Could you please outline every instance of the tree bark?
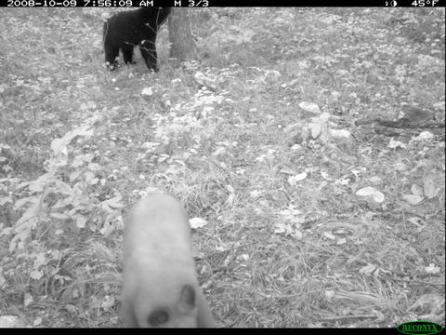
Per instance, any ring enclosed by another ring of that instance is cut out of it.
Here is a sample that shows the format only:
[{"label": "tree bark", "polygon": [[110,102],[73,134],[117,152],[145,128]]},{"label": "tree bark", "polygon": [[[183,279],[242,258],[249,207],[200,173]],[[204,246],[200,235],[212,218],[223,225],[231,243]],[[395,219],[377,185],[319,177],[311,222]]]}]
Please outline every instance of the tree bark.
[{"label": "tree bark", "polygon": [[183,8],[177,8],[172,10],[168,20],[169,40],[171,44],[170,51],[170,58],[174,58],[181,62],[182,61],[193,59],[196,57],[196,45],[193,39],[190,26],[190,22],[188,14],[187,9]]}]

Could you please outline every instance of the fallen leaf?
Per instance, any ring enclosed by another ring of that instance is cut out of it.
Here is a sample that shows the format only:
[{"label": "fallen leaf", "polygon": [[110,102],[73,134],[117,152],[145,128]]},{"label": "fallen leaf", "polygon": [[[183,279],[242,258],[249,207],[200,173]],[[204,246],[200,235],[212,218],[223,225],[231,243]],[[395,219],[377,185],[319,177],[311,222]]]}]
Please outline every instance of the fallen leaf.
[{"label": "fallen leaf", "polygon": [[336,138],[340,138],[349,139],[351,138],[351,134],[349,131],[342,129],[329,129],[329,132],[332,137]]},{"label": "fallen leaf", "polygon": [[417,136],[412,139],[414,141],[428,141],[433,139],[434,137],[433,133],[432,133],[428,131],[423,131]]},{"label": "fallen leaf", "polygon": [[36,327],[40,325],[41,325],[42,322],[42,318],[40,317],[36,317],[36,318],[33,322],[33,326]]},{"label": "fallen leaf", "polygon": [[142,95],[151,96],[153,95],[153,91],[151,87],[147,87],[143,89],[141,93]]},{"label": "fallen leaf", "polygon": [[37,270],[33,270],[32,272],[31,270],[30,277],[33,279],[38,280],[42,278],[43,277],[43,273],[42,272]]},{"label": "fallen leaf", "polygon": [[201,218],[195,217],[196,218],[191,218],[189,221],[190,227],[193,229],[197,229],[205,226],[209,223],[206,220]]},{"label": "fallen leaf", "polygon": [[412,184],[411,189],[411,191],[413,195],[418,195],[416,196],[422,197],[424,196],[424,192],[422,188],[418,185],[416,184]]},{"label": "fallen leaf", "polygon": [[374,265],[369,263],[368,265],[362,267],[359,271],[359,273],[367,275],[372,275],[377,269],[378,268]]},{"label": "fallen leaf", "polygon": [[311,137],[314,139],[315,139],[319,136],[321,132],[322,126],[320,123],[319,123],[314,122],[310,123],[308,127],[309,127],[311,133]]},{"label": "fallen leaf", "polygon": [[303,180],[307,178],[307,173],[305,172],[298,174],[294,176],[290,176],[288,179],[288,183],[292,186],[295,186],[297,183],[298,182]]},{"label": "fallen leaf", "polygon": [[436,186],[434,179],[432,176],[429,175],[424,177],[423,184],[424,194],[428,199],[432,199],[433,198],[437,195],[439,190]]},{"label": "fallen leaf", "polygon": [[424,223],[424,222],[421,218],[417,217],[411,217],[407,219],[407,221],[413,224],[418,227],[422,228]]},{"label": "fallen leaf", "polygon": [[324,234],[324,238],[325,237],[330,240],[335,240],[336,238],[336,236],[329,232],[324,232],[323,236]]},{"label": "fallen leaf", "polygon": [[306,111],[307,111],[314,114],[320,114],[321,112],[317,104],[312,103],[308,102],[301,102],[299,105],[299,107]]},{"label": "fallen leaf", "polygon": [[402,195],[403,199],[407,202],[412,205],[417,205],[421,202],[423,201],[423,197],[417,195],[409,194],[404,194],[406,195]]},{"label": "fallen leaf", "polygon": [[359,190],[356,192],[356,196],[361,200],[365,200],[365,201],[378,204],[382,203],[385,199],[385,198],[384,194],[377,190],[373,187],[368,186]]},{"label": "fallen leaf", "polygon": [[427,273],[432,274],[436,274],[440,272],[440,268],[434,264],[432,263],[430,263],[428,267],[425,267],[426,274]]},{"label": "fallen leaf", "polygon": [[27,307],[33,302],[33,298],[31,294],[27,292],[24,295],[24,306]]},{"label": "fallen leaf", "polygon": [[404,148],[402,149],[406,148],[406,146],[403,142],[397,141],[392,138],[391,138],[388,145],[386,146],[389,148],[393,149],[400,148]]}]

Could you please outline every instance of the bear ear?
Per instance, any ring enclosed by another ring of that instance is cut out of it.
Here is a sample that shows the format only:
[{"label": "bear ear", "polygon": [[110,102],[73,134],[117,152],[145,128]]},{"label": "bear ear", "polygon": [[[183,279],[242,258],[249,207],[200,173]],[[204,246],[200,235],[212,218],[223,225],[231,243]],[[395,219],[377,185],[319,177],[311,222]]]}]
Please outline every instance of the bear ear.
[{"label": "bear ear", "polygon": [[182,287],[180,295],[179,306],[178,305],[179,308],[182,312],[186,313],[195,308],[196,302],[196,293],[195,288],[191,285],[187,284]]}]

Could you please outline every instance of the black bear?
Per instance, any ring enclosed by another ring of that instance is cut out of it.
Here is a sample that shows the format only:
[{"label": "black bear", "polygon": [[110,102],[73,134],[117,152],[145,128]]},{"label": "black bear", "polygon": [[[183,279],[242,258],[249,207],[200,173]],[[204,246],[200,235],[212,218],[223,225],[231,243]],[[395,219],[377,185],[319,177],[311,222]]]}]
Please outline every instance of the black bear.
[{"label": "black bear", "polygon": [[110,18],[104,23],[103,32],[105,59],[107,66],[113,71],[118,65],[116,58],[118,57],[120,48],[123,54],[124,62],[134,64],[133,59],[133,50],[138,44],[142,55],[148,68],[158,72],[157,62],[156,39],[158,30],[160,26],[167,18],[170,13],[171,7],[144,7],[136,10],[120,12]]},{"label": "black bear", "polygon": [[216,326],[208,304],[198,283],[197,274],[193,257],[190,227],[187,214],[182,204],[172,196],[158,193],[152,193],[138,202],[131,211],[125,222],[124,231],[124,263],[121,314],[125,325],[130,327],[151,328],[195,327],[212,328]]}]

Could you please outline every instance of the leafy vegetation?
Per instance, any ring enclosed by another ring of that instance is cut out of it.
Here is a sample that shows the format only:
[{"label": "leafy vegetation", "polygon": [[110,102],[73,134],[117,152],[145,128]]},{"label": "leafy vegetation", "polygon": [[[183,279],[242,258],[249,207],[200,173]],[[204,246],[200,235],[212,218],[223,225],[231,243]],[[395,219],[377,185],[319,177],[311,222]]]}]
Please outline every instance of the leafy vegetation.
[{"label": "leafy vegetation", "polygon": [[183,201],[193,222],[198,222],[193,234],[200,281],[221,327],[392,327],[409,320],[424,319],[444,324],[445,225],[444,146],[445,39],[444,9],[393,9],[214,8],[191,10],[192,26],[201,59],[175,69],[169,64],[166,26],[158,38],[161,73],[149,74],[140,56],[135,66],[125,66],[112,74],[103,67],[102,19],[118,9],[96,9],[2,9],[0,24],[0,98],[0,315],[15,315],[27,326],[60,326],[112,327],[120,325],[118,315],[121,272],[122,219],[128,209],[145,192],[157,188],[171,193]]}]

